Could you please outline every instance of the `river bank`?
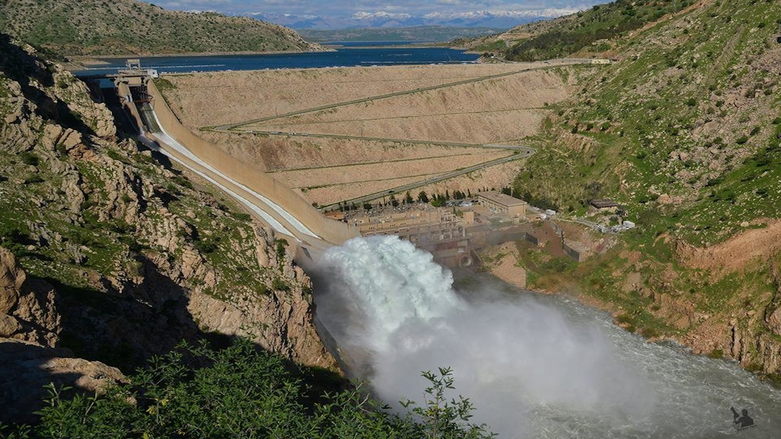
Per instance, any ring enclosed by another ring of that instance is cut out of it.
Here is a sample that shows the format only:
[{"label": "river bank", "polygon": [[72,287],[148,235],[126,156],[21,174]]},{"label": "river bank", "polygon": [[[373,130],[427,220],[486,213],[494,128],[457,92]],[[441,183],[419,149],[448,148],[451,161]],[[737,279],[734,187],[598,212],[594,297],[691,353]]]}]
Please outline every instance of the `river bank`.
[{"label": "river bank", "polygon": [[[753,255],[761,246],[747,244],[756,240],[770,243],[780,227],[772,225],[765,229],[748,230],[723,244],[707,249],[697,249],[678,243],[670,237],[660,237],[655,244],[671,249],[669,256],[675,262],[664,264],[655,258],[659,249],[642,251],[631,235],[593,254],[580,263],[548,254],[543,243],[540,249],[514,242],[486,249],[480,254],[486,262],[486,270],[508,283],[543,294],[567,296],[610,313],[615,324],[652,342],[671,340],[689,348],[693,354],[738,361],[743,368],[778,386],[781,381],[779,374],[778,338],[774,332],[774,299],[779,284],[772,260]],[[753,251],[735,253],[734,249],[748,247]],[[777,280],[768,286],[766,279]],[[725,259],[719,255],[733,255]]]},{"label": "river bank", "polygon": [[314,277],[318,318],[326,327],[358,376],[367,380],[377,395],[400,411],[397,401],[420,383],[414,378],[422,370],[451,367],[457,391],[476,405],[475,422],[487,422],[501,437],[618,438],[630,437],[709,438],[728,437],[735,433],[730,406],[748,410],[757,424],[755,437],[766,437],[781,428],[781,393],[732,363],[693,355],[675,343],[651,343],[614,325],[611,315],[561,295],[541,295],[509,285],[485,273],[450,272],[433,263],[429,254],[398,238],[389,236],[356,239],[326,252]]}]

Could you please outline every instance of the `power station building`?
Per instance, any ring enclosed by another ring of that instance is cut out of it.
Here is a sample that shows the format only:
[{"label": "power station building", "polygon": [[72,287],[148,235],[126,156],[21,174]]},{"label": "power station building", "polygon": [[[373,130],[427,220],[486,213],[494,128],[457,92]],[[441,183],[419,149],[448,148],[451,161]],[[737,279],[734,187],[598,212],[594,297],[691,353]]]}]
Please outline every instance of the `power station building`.
[{"label": "power station building", "polygon": [[479,204],[491,213],[511,217],[516,217],[522,219],[526,219],[526,209],[528,204],[524,201],[511,196],[494,191],[477,194],[478,198]]}]

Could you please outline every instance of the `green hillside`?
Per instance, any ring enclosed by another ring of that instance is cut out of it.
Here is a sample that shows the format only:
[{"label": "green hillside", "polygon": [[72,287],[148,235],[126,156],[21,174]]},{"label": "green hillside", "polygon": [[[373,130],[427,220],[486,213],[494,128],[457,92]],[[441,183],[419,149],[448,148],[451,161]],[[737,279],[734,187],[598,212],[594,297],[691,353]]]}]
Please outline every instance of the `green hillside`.
[{"label": "green hillside", "polygon": [[649,336],[670,336],[704,352],[736,358],[747,368],[772,374],[781,371],[781,363],[769,353],[781,344],[781,328],[776,323],[781,290],[775,221],[781,217],[781,45],[777,41],[781,4],[768,0],[700,1],[690,9],[605,42],[618,62],[597,70],[581,69],[561,71],[562,75],[580,75],[582,88],[574,99],[559,106],[554,116],[546,120],[546,134],[530,140],[541,150],[516,179],[514,191],[539,204],[554,206],[570,216],[600,218],[589,212],[588,200],[611,197],[621,204],[639,228],[619,236],[616,248],[564,273],[537,273],[536,285],[554,288],[571,280],[583,292],[607,303],[621,314],[620,322]]},{"label": "green hillside", "polygon": [[[602,6],[596,6],[589,10],[561,20],[555,27],[536,33],[530,32],[531,36],[518,42],[507,50],[505,55],[507,59],[515,61],[534,61],[568,56],[584,49],[594,52],[603,52],[611,48],[608,40],[640,28],[649,23],[655,22],[668,14],[676,13],[693,4],[693,0],[643,0],[637,1],[619,0]],[[525,28],[521,27],[510,32],[519,32]]]},{"label": "green hillside", "polygon": [[615,40],[662,20],[671,18],[697,3],[692,0],[619,0],[603,5],[598,5],[588,10],[554,19],[523,24],[503,33],[469,40],[465,39],[453,41],[453,45],[477,51],[490,53],[499,58],[514,61],[535,61],[579,55],[601,54],[608,53],[613,49]]},{"label": "green hillside", "polygon": [[0,5],[0,31],[19,38],[39,48],[63,55],[107,55],[196,53],[219,52],[303,51],[317,49],[300,38],[297,33],[287,28],[249,18],[224,16],[214,13],[191,13],[165,10],[157,6],[132,0],[4,0]]},{"label": "green hillside", "polygon": [[[667,223],[664,218],[654,220],[655,227],[679,232],[696,244],[719,242],[739,230],[742,222],[758,217],[778,216],[781,206],[777,173],[779,117],[781,113],[778,90],[781,47],[775,41],[778,26],[771,17],[779,17],[781,9],[777,2],[741,0],[716,2],[671,21],[662,23],[634,37],[621,39],[615,42],[621,61],[592,75],[574,102],[564,105],[551,123],[549,134],[553,146],[548,151],[560,166],[551,169],[544,160],[532,160],[530,172],[555,182],[560,189],[535,195],[548,198],[560,207],[572,211],[583,210],[586,199],[612,195],[641,213],[661,210],[677,215]],[[535,193],[535,186],[526,174],[518,179],[518,188]],[[576,152],[572,146],[574,140],[584,141],[587,146]],[[718,216],[697,214],[703,211],[718,212]],[[664,194],[677,201],[669,204]]]}]

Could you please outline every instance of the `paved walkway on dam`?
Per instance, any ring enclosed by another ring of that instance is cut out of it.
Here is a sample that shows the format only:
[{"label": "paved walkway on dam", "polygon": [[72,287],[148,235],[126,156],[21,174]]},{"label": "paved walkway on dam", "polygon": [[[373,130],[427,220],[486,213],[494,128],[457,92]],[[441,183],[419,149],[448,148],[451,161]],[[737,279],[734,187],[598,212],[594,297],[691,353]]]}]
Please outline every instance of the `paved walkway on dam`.
[{"label": "paved walkway on dam", "polygon": [[330,139],[353,140],[376,141],[383,142],[402,143],[411,145],[430,146],[438,146],[468,148],[480,148],[510,150],[519,150],[524,151],[532,148],[519,145],[485,144],[466,143],[462,142],[417,140],[411,139],[401,139],[361,136],[357,136],[336,134],[319,134],[292,132],[264,131],[259,130],[253,130],[245,132],[251,134],[274,135],[278,136],[293,137],[325,138]]}]

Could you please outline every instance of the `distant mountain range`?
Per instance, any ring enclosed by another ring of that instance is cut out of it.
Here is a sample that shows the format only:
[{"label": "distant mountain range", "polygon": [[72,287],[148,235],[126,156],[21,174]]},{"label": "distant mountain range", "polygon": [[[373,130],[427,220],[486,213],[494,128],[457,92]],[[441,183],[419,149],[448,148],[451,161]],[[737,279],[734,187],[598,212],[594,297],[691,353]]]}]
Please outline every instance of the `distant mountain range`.
[{"label": "distant mountain range", "polygon": [[340,42],[448,42],[458,39],[468,39],[493,36],[502,33],[506,29],[473,27],[419,26],[414,27],[392,28],[358,28],[334,30],[306,29],[299,29],[299,33],[305,40],[315,43]]},{"label": "distant mountain range", "polygon": [[370,12],[359,12],[347,18],[312,15],[300,15],[269,13],[250,13],[245,15],[271,22],[298,30],[308,29],[325,30],[375,28],[392,28],[434,26],[472,28],[508,29],[524,23],[571,14],[579,11],[575,8],[551,9],[519,10],[493,11],[486,10],[457,13],[431,13],[420,16],[406,13]]}]

